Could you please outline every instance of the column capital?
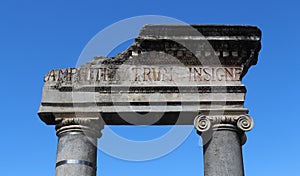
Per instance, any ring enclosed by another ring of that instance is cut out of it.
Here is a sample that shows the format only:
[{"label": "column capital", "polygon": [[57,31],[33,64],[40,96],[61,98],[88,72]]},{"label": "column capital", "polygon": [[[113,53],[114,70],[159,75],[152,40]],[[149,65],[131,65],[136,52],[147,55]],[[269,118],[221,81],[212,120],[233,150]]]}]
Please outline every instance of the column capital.
[{"label": "column capital", "polygon": [[252,118],[247,114],[243,114],[245,115],[222,115],[216,116],[198,115],[196,116],[194,121],[194,125],[198,132],[202,133],[207,131],[211,129],[214,130],[223,130],[226,128],[230,129],[231,128],[234,130],[239,130],[243,132],[245,132],[249,131],[253,128],[254,124],[254,122]]},{"label": "column capital", "polygon": [[204,133],[208,134],[208,132],[224,130],[236,131],[241,134],[241,141],[244,145],[246,141],[246,137],[245,132],[249,131],[253,128],[254,124],[254,122],[252,118],[248,114],[238,115],[225,115],[213,116],[201,115],[201,114],[196,116],[194,121],[194,125],[198,133],[198,134],[202,135]]},{"label": "column capital", "polygon": [[98,118],[93,118],[73,117],[71,117],[66,118],[57,118],[55,119],[56,125],[55,130],[56,128],[56,135],[59,136],[60,136],[66,133],[83,133],[88,136],[93,136],[99,138],[102,136],[101,131],[104,127],[104,124],[102,119]]}]

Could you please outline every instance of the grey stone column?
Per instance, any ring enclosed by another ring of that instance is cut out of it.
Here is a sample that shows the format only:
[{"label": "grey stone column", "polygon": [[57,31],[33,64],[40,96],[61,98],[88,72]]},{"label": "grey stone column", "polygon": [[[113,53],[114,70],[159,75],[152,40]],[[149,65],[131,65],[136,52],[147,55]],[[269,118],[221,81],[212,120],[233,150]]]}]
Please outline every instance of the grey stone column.
[{"label": "grey stone column", "polygon": [[56,164],[56,176],[96,176],[97,162],[97,138],[100,138],[101,134],[101,129],[103,128],[103,124],[98,120],[94,120],[79,118],[65,118],[57,121],[56,130],[57,130],[58,142]]},{"label": "grey stone column", "polygon": [[242,146],[246,141],[245,132],[251,130],[253,127],[253,121],[251,117],[247,115],[237,116],[202,116],[200,115],[195,118],[195,123],[194,123],[198,133],[201,135],[203,143],[204,165],[204,176],[244,176],[244,172],[242,152]]}]

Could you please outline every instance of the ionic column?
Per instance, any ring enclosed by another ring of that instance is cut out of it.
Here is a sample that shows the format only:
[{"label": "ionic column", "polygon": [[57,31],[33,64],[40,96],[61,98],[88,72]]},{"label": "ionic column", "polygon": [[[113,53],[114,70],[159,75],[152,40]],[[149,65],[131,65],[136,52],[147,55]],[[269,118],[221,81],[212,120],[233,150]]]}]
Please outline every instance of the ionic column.
[{"label": "ionic column", "polygon": [[204,176],[244,176],[244,172],[242,152],[242,146],[246,141],[246,137],[245,132],[251,130],[253,127],[253,122],[252,118],[248,115],[234,116],[210,116],[198,115],[195,119],[194,124],[197,131],[199,135],[201,135],[203,143],[204,163]]},{"label": "ionic column", "polygon": [[63,118],[61,119],[56,119],[56,133],[58,137],[58,142],[56,164],[56,176],[96,176],[97,162],[97,138],[100,138],[101,134],[101,130],[104,126],[102,122],[98,120],[81,118]]}]

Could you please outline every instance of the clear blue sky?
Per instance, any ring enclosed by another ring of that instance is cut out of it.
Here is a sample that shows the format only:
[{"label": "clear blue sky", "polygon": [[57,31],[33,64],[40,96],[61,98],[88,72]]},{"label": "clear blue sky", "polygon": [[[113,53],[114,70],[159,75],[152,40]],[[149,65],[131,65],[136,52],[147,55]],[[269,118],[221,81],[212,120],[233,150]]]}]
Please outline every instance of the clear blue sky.
[{"label": "clear blue sky", "polygon": [[[270,1],[253,0],[249,1],[231,0],[160,1],[156,0],[150,1],[133,0],[129,1],[88,1],[70,0],[60,1],[56,0],[46,1],[30,0],[26,1],[2,0],[0,4],[0,55],[2,66],[0,70],[1,80],[1,119],[0,176],[54,176],[57,138],[53,126],[47,126],[41,122],[36,114],[40,104],[43,82],[43,77],[50,69],[71,67],[76,65],[77,60],[82,50],[89,40],[98,32],[109,25],[123,19],[140,15],[162,15],[172,17],[193,24],[249,24],[258,26],[263,30],[262,48],[257,66],[252,67],[242,82],[247,85],[246,107],[250,108],[250,115],[255,119],[255,126],[253,130],[247,133],[248,141],[243,147],[245,168],[246,174],[255,176],[264,175],[280,176],[285,175],[293,176],[300,175],[299,105],[300,95],[299,91],[300,61],[299,57],[300,29],[299,2],[290,0],[280,1],[276,0]],[[150,176],[180,176],[184,175],[195,176],[203,175],[202,147],[198,145],[200,137],[193,131],[184,143],[174,151],[161,158],[143,162],[134,162],[121,160],[98,151],[98,175],[110,176],[123,175],[137,176],[141,175]],[[169,127],[159,127],[146,129],[125,127],[127,128],[113,128],[117,133],[133,139],[142,140],[146,130],[150,138],[167,131]]]}]

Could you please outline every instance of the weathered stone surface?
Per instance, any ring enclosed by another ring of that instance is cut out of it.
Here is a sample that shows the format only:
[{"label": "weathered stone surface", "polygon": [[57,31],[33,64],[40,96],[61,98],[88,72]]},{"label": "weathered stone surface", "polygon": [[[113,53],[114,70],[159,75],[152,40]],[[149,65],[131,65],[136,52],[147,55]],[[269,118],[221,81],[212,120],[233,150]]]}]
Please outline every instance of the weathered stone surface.
[{"label": "weathered stone surface", "polygon": [[56,167],[56,176],[81,176],[85,175],[90,176],[96,176],[96,170],[97,164],[96,166],[97,156],[97,138],[88,137],[85,133],[77,133],[73,134],[71,133],[67,133],[59,137],[57,150]]},{"label": "weathered stone surface", "polygon": [[219,131],[215,131],[211,136],[212,138],[208,142],[204,144],[204,151],[203,149],[204,157],[204,165],[205,169],[204,176],[219,176],[223,175],[238,176],[244,176],[243,161],[240,136],[237,132],[229,130],[221,130]]},{"label": "weathered stone surface", "polygon": [[103,129],[104,125],[102,121],[96,118],[89,118],[86,116],[83,118],[79,118],[75,116],[67,116],[59,114],[55,114],[56,118],[56,133],[59,138],[58,141],[57,153],[56,162],[56,176],[80,176],[84,175],[89,176],[96,176],[97,162],[97,140],[101,135],[101,130]]},{"label": "weathered stone surface", "polygon": [[[143,28],[133,44],[125,51],[113,58],[97,57],[78,68],[59,69],[50,71],[44,78],[45,84],[43,91],[42,103],[39,112],[40,118],[48,124],[55,124],[55,114],[93,113],[100,114],[107,124],[128,124],[119,116],[123,113],[138,112],[145,113],[149,112],[156,113],[163,113],[162,120],[156,121],[155,125],[166,124],[174,124],[175,120],[166,123],[166,119],[177,113],[186,113],[185,120],[180,120],[180,124],[193,124],[194,117],[187,115],[201,112],[205,114],[222,111],[226,114],[238,113],[247,114],[248,110],[243,107],[245,88],[241,81],[250,66],[257,63],[257,55],[260,48],[260,38],[261,32],[258,28],[250,26],[215,26],[195,25],[191,26],[185,25],[148,25]],[[142,118],[137,124],[145,124]]]},{"label": "weathered stone surface", "polygon": [[100,137],[104,123],[110,125],[140,125],[194,125],[198,133],[202,136],[204,148],[204,170],[205,176],[218,176],[222,175],[239,176],[244,176],[241,146],[246,142],[245,133],[253,128],[253,120],[248,114],[248,109],[244,107],[244,100],[246,89],[241,81],[251,66],[257,63],[258,54],[261,47],[261,32],[257,27],[249,26],[202,25],[146,25],[129,48],[112,58],[102,57],[97,57],[78,68],[72,68],[51,70],[44,78],[44,83],[42,102],[38,114],[43,121],[50,125],[56,125],[57,134],[59,137],[56,175],[85,175],[94,176],[96,172],[96,139]]}]

